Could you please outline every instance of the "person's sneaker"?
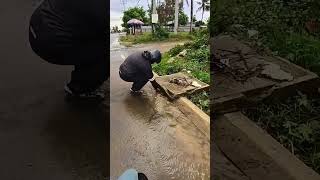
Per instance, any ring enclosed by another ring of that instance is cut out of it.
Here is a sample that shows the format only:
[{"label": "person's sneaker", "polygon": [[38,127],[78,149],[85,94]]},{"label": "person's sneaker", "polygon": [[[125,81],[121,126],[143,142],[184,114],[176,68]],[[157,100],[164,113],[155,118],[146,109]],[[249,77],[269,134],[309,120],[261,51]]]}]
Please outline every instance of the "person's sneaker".
[{"label": "person's sneaker", "polygon": [[103,100],[104,100],[106,96],[106,92],[103,88],[99,88],[94,91],[85,93],[75,93],[67,86],[69,85],[65,85],[64,89],[66,93],[66,96],[72,98],[88,99]]},{"label": "person's sneaker", "polygon": [[140,95],[144,92],[142,90],[136,91],[135,91],[131,89],[130,88],[130,93],[133,95]]}]

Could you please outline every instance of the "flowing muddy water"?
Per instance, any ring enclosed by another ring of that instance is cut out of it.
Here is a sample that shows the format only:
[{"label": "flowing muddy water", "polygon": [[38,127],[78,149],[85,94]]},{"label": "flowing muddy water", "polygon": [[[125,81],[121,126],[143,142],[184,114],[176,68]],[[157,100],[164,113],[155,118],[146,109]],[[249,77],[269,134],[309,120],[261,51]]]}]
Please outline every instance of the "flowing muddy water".
[{"label": "flowing muddy water", "polygon": [[[130,83],[125,82],[120,79],[118,73],[118,69],[124,58],[132,52],[139,50],[144,47],[141,46],[133,48],[116,48],[111,50],[111,72],[110,83],[111,87],[110,94],[110,112],[111,116],[110,120],[111,156],[111,170],[110,168],[111,177],[116,178],[124,171],[129,168],[134,168],[141,172],[145,173],[151,180],[181,179],[188,180],[194,180],[209,179],[210,170],[210,157],[209,152],[210,144],[208,139],[196,128],[194,124],[171,103],[164,97],[156,92],[149,83],[144,89],[143,96],[133,96],[129,94]],[[168,44],[162,46],[159,43],[157,48],[163,50],[168,48]],[[147,49],[152,49],[157,46],[152,45],[148,45]],[[118,37],[111,37],[111,40],[116,40]]]}]

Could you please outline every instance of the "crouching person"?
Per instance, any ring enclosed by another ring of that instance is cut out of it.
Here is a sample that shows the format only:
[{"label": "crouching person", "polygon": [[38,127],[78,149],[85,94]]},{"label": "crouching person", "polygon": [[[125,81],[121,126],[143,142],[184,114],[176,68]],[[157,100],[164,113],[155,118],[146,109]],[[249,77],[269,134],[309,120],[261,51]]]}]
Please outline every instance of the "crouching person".
[{"label": "crouching person", "polygon": [[141,90],[145,85],[147,83],[150,81],[154,88],[158,88],[158,85],[155,83],[152,68],[152,64],[155,63],[160,63],[161,61],[161,54],[159,50],[154,50],[156,51],[150,51],[136,52],[127,57],[123,63],[121,65],[119,69],[119,74],[122,80],[126,81],[127,82],[133,82],[131,89],[130,88],[131,93],[136,94],[141,94]]}]

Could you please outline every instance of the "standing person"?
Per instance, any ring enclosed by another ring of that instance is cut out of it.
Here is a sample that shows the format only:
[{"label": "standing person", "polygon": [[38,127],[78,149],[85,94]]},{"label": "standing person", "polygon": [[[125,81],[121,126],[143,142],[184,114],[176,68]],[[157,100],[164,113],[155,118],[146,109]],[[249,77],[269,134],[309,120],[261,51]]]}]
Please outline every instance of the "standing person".
[{"label": "standing person", "polygon": [[32,50],[43,59],[49,63],[61,65],[74,65],[74,69],[71,74],[71,81],[65,85],[65,91],[68,96],[84,98],[105,98],[105,93],[101,86],[109,77],[109,63],[107,63],[107,1],[103,0],[44,0],[37,8],[32,15],[29,28],[29,40]]},{"label": "standing person", "polygon": [[158,88],[157,84],[155,83],[151,65],[154,63],[160,63],[161,61],[161,54],[159,50],[155,50],[150,52],[151,51],[136,52],[127,57],[126,59],[121,65],[119,69],[119,74],[122,80],[129,82],[133,82],[133,84],[130,90],[133,94],[140,94],[142,89],[146,83],[150,81],[152,85],[156,88]]}]

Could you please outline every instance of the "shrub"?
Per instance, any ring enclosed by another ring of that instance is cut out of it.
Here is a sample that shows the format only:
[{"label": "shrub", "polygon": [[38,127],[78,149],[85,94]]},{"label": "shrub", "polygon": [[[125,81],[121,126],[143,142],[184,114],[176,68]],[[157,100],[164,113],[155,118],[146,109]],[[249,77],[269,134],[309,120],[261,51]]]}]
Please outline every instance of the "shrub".
[{"label": "shrub", "polygon": [[205,47],[207,48],[200,48],[190,51],[188,51],[187,56],[187,58],[193,61],[202,62],[208,61],[209,57],[210,57],[210,53],[209,48],[208,48],[204,45],[201,46]]},{"label": "shrub", "polygon": [[153,37],[155,37],[157,39],[161,40],[168,39],[169,37],[169,32],[165,29],[160,26],[156,26],[155,29],[155,33],[154,31]]},{"label": "shrub", "polygon": [[195,23],[195,27],[198,27],[204,25],[206,24],[202,21],[198,21]]},{"label": "shrub", "polygon": [[185,46],[183,45],[178,45],[173,48],[168,51],[170,52],[168,52],[171,57],[178,55],[179,53],[185,49]]},{"label": "shrub", "polygon": [[199,93],[194,95],[189,96],[188,98],[202,110],[209,115],[210,113],[210,103],[209,96],[210,96],[209,92],[201,92],[203,93]]},{"label": "shrub", "polygon": [[312,99],[303,94],[298,92],[296,96],[291,97],[284,102],[276,101],[271,104],[267,104],[262,102],[256,106],[243,110],[246,115],[274,137],[276,139],[285,147],[304,162],[308,166],[312,167],[315,171],[320,172],[320,140],[319,136],[320,128],[320,104],[319,97]]}]

